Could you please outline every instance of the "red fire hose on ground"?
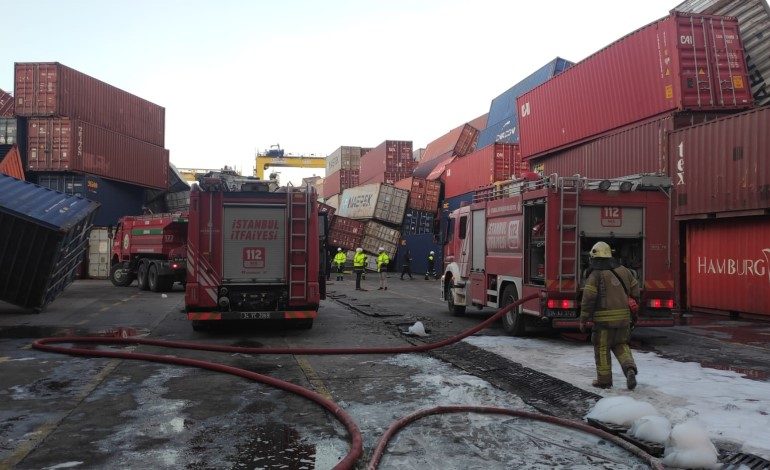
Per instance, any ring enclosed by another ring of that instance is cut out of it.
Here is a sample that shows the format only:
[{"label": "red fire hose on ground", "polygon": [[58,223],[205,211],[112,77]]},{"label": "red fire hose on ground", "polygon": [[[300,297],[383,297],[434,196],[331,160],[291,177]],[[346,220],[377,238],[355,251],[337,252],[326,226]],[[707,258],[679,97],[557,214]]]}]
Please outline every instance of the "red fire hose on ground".
[{"label": "red fire hose on ground", "polygon": [[[103,357],[145,361],[195,367],[229,374],[253,380],[307,398],[331,412],[346,429],[350,437],[350,449],[344,458],[340,460],[334,468],[339,470],[352,468],[362,453],[362,436],[354,420],[334,402],[313,391],[282,380],[223,364],[207,361],[154,354],[57,346],[53,344],[85,343],[111,345],[144,345],[179,349],[248,354],[337,355],[370,354],[395,354],[425,352],[455,343],[486,328],[516,307],[526,301],[537,298],[537,295],[531,295],[499,309],[496,313],[481,323],[452,337],[433,343],[416,346],[360,348],[260,348],[229,346],[177,341],[171,341],[129,337],[85,336],[55,337],[42,338],[33,342],[32,346],[39,350],[76,356]],[[393,424],[379,442],[370,468],[376,468],[389,439],[403,426],[421,417],[433,414],[463,411],[504,414],[541,420],[591,433],[611,441],[648,461],[653,468],[660,468],[657,459],[605,432],[578,422],[535,413],[505,409],[468,406],[470,407],[440,407],[416,413]]]}]

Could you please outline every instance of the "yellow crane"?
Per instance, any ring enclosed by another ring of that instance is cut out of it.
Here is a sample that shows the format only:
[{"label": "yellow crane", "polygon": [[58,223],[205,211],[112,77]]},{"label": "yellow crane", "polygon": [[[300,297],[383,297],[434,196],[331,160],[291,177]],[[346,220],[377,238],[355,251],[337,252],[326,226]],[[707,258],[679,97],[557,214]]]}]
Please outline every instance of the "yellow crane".
[{"label": "yellow crane", "polygon": [[294,155],[284,155],[284,150],[277,144],[271,146],[269,150],[261,153],[258,152],[256,156],[256,163],[254,171],[254,176],[258,179],[262,180],[266,169],[270,167],[316,168],[325,168],[326,164],[325,157]]}]

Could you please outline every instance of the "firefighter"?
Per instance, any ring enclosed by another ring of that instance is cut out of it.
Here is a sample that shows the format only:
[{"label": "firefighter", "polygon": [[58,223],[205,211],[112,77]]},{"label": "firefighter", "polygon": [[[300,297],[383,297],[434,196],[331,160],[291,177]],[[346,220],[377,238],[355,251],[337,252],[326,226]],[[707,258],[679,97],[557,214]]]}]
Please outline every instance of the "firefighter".
[{"label": "firefighter", "polygon": [[429,281],[429,276],[433,276],[434,279],[437,279],[437,276],[435,268],[435,255],[434,251],[430,251],[427,258],[428,266],[424,279]]},{"label": "firefighter", "polygon": [[344,266],[347,260],[347,255],[341,250],[343,249],[338,247],[337,252],[334,257],[333,261],[336,268],[337,273],[336,280],[339,281],[343,281]]},{"label": "firefighter", "polygon": [[361,287],[361,279],[364,269],[365,269],[366,257],[361,247],[358,247],[354,256],[353,262],[353,266],[356,277],[356,290],[363,291],[367,290]]},{"label": "firefighter", "polygon": [[389,255],[385,251],[384,247],[379,247],[379,253],[377,259],[377,265],[379,276],[380,282],[380,286],[377,290],[387,290],[387,285],[386,272],[390,259]]},{"label": "firefighter", "polygon": [[592,386],[600,388],[612,388],[611,352],[614,354],[621,366],[627,381],[627,388],[631,390],[635,389],[637,369],[629,345],[631,322],[631,314],[628,304],[629,295],[638,302],[640,295],[638,282],[631,272],[612,257],[611,247],[607,243],[599,241],[590,250],[590,268],[583,290],[579,323],[581,332],[586,332],[586,321],[593,320],[592,338],[594,348],[597,379],[593,381]]},{"label": "firefighter", "polygon": [[400,279],[402,280],[404,279],[404,275],[408,274],[410,280],[413,279],[411,271],[411,259],[412,261],[411,253],[409,249],[407,249],[404,254],[402,260],[402,269]]}]

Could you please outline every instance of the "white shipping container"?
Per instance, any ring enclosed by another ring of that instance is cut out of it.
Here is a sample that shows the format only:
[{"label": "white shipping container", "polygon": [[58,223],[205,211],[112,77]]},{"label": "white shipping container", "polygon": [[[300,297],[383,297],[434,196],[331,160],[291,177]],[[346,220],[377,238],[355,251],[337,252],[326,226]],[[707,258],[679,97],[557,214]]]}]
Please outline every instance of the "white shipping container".
[{"label": "white shipping container", "polygon": [[111,240],[108,237],[108,229],[103,227],[92,227],[89,237],[88,264],[88,277],[95,279],[107,279],[109,275],[110,263]]},{"label": "white shipping container", "polygon": [[365,227],[362,243],[362,247],[364,251],[375,254],[375,258],[379,252],[379,248],[383,247],[392,260],[394,260],[400,238],[400,230],[393,229],[374,221],[368,221]]},{"label": "white shipping container", "polygon": [[342,146],[326,157],[326,176],[342,169],[347,170],[356,170],[360,168],[361,147],[347,146]]},{"label": "white shipping container", "polygon": [[373,219],[400,226],[403,221],[408,201],[409,191],[380,183],[375,183],[344,190],[340,199],[337,215],[355,219]]},{"label": "white shipping container", "polygon": [[340,195],[336,194],[329,197],[324,200],[323,202],[328,205],[338,210],[339,208],[340,199]]}]

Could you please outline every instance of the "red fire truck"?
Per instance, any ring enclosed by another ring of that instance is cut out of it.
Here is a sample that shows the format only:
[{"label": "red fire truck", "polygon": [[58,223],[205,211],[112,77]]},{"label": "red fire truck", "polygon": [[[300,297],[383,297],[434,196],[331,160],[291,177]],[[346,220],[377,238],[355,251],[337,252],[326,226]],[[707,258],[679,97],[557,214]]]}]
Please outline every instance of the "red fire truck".
[{"label": "red fire truck", "polygon": [[126,216],[120,219],[113,235],[110,278],[114,286],[129,286],[136,278],[140,289],[158,292],[169,291],[175,282],[185,283],[186,273],[187,213],[164,213],[139,216]]},{"label": "red fire truck", "polygon": [[311,187],[299,188],[292,187],[274,188],[275,183],[246,178],[226,184],[219,178],[202,178],[199,185],[192,188],[190,199],[188,249],[188,270],[185,299],[187,316],[195,330],[205,329],[212,321],[231,320],[287,320],[302,328],[311,328],[323,294],[325,275],[320,269],[319,225],[324,218],[318,215],[317,196]]},{"label": "red fire truck", "polygon": [[577,327],[582,283],[589,263],[588,251],[599,239],[608,242],[621,263],[634,271],[640,281],[642,299],[638,326],[671,326],[674,322],[672,314],[674,286],[671,265],[670,236],[671,231],[670,178],[657,175],[636,175],[615,180],[592,181],[585,178],[552,176],[511,182],[478,192],[473,202],[452,212],[445,230],[445,267],[442,279],[442,295],[452,314],[463,314],[468,306],[500,308],[522,297],[537,294],[538,298],[527,302],[503,318],[503,325],[508,334],[523,335],[528,325],[542,324],[565,329]]}]

